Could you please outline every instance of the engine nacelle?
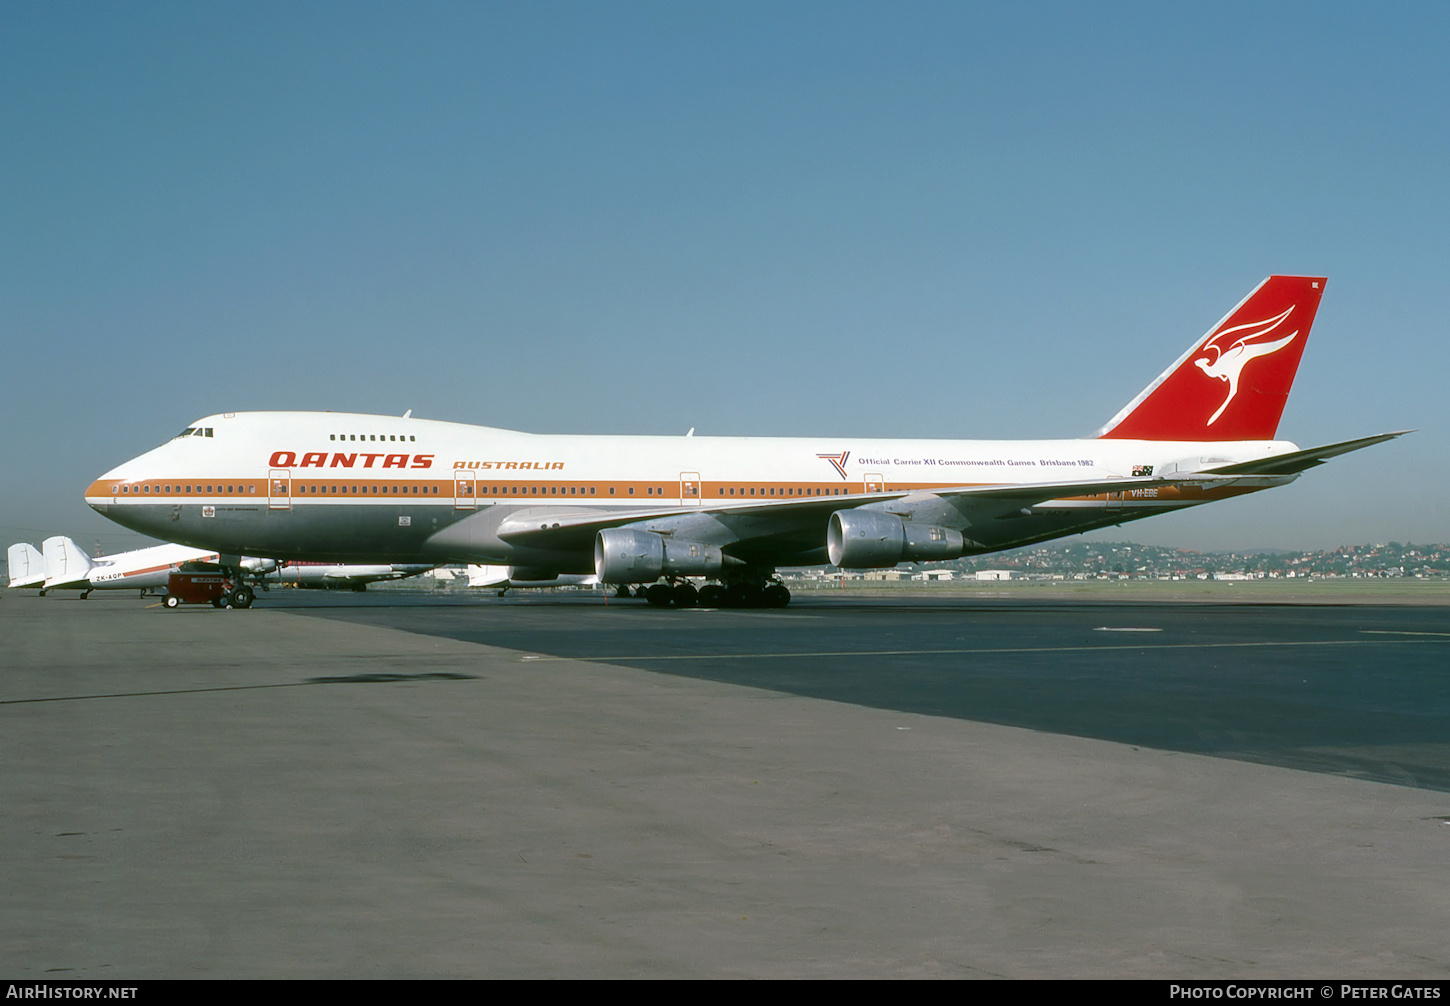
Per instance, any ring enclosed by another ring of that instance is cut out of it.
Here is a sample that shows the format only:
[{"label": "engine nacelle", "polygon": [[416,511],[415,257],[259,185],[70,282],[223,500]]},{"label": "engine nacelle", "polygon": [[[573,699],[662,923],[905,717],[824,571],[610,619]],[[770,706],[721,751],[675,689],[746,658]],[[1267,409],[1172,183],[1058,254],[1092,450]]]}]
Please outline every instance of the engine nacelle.
[{"label": "engine nacelle", "polygon": [[903,561],[934,561],[958,558],[967,552],[962,532],[948,528],[908,522],[893,514],[862,510],[841,510],[831,514],[827,536],[827,553],[832,564],[843,569],[890,568]]},{"label": "engine nacelle", "polygon": [[689,576],[714,576],[721,571],[726,561],[720,548],[696,542],[671,540],[653,532],[616,528],[599,531],[595,544],[595,571],[601,583],[649,583],[664,575]]},{"label": "engine nacelle", "polygon": [[278,567],[278,562],[273,559],[249,557],[241,560],[241,569],[253,574],[264,574],[274,572]]}]

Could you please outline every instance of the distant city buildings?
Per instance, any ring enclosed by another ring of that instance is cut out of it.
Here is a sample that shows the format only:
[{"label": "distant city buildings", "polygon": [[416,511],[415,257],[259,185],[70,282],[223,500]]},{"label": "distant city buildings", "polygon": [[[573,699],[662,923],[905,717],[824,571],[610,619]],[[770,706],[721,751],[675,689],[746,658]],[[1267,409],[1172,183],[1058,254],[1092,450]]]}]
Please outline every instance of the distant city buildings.
[{"label": "distant city buildings", "polygon": [[1398,542],[1347,546],[1325,551],[1285,552],[1280,551],[1207,553],[1129,543],[1075,542],[1026,548],[941,563],[902,566],[896,569],[846,573],[833,570],[798,571],[805,579],[944,580],[994,581],[1055,579],[1070,580],[1243,580],[1317,578],[1441,578],[1450,576],[1450,544],[1418,545]]}]

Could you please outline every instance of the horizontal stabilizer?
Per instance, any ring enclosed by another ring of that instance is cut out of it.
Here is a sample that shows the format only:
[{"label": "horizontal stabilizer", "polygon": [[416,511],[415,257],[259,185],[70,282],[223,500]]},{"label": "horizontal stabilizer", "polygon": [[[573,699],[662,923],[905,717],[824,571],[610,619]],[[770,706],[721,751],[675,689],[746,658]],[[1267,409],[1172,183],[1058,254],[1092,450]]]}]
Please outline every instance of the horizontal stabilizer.
[{"label": "horizontal stabilizer", "polygon": [[1230,475],[1283,475],[1296,474],[1325,463],[1327,459],[1394,439],[1415,431],[1404,430],[1315,448],[1242,463],[1209,469],[1213,474]]}]

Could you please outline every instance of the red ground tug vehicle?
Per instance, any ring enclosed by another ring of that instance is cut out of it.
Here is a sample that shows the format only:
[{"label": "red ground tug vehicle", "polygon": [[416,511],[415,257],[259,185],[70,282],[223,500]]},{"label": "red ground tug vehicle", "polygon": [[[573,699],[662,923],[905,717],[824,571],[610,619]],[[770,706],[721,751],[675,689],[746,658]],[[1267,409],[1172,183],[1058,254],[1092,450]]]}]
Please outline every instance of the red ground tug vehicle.
[{"label": "red ground tug vehicle", "polygon": [[224,573],[218,570],[199,572],[174,572],[169,575],[166,595],[163,603],[168,608],[174,608],[182,604],[197,604],[210,603],[217,608],[231,607],[248,608],[254,601],[254,591],[244,584],[236,584]]}]

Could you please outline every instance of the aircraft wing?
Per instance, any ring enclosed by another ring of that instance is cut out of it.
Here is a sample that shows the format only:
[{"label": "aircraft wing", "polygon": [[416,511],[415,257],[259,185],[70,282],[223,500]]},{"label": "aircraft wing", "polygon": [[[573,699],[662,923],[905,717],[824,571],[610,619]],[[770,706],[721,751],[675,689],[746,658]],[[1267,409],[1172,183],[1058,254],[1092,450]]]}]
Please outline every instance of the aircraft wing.
[{"label": "aircraft wing", "polygon": [[1394,439],[1415,431],[1404,430],[1310,449],[1247,462],[1209,469],[1213,474],[1226,474],[1281,475],[1296,474],[1324,463],[1327,459]]},{"label": "aircraft wing", "polygon": [[717,520],[745,533],[736,538],[773,537],[818,527],[824,542],[824,530],[831,513],[876,503],[874,508],[891,512],[891,501],[922,501],[933,497],[945,500],[975,521],[1007,515],[1048,500],[1148,488],[1229,486],[1250,481],[1261,486],[1265,477],[1197,472],[1191,475],[1160,477],[1152,476],[952,487],[932,490],[906,490],[731,504],[600,512],[577,509],[551,511],[547,508],[531,508],[511,516],[498,527],[497,535],[512,544],[543,549],[574,550],[590,548],[597,531],[630,525],[663,530],[682,521]]}]

